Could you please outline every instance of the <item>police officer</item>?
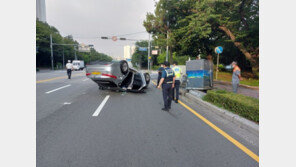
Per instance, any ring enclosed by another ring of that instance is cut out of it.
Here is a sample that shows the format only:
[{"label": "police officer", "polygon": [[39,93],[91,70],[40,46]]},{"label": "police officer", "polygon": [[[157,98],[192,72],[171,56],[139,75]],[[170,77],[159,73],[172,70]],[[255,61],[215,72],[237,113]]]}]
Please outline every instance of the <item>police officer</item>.
[{"label": "police officer", "polygon": [[172,97],[174,85],[175,83],[175,75],[173,70],[169,67],[170,65],[170,63],[166,61],[164,63],[164,70],[162,72],[162,76],[159,83],[158,88],[160,89],[161,85],[162,87],[163,96],[164,104],[164,108],[161,109],[168,112],[171,107]]},{"label": "police officer", "polygon": [[160,67],[158,70],[158,74],[157,85],[159,85],[159,81],[160,81],[162,74],[163,69],[164,71],[163,62],[162,64],[161,62]]},{"label": "police officer", "polygon": [[73,66],[70,60],[68,60],[68,64],[67,62],[66,66],[68,78],[69,79],[71,79],[71,75],[73,68]]},{"label": "police officer", "polygon": [[175,103],[178,103],[179,95],[179,91],[180,83],[182,72],[181,68],[177,66],[177,62],[174,62],[173,67],[174,68],[172,68],[175,74],[175,85],[173,91],[173,100],[175,100]]}]

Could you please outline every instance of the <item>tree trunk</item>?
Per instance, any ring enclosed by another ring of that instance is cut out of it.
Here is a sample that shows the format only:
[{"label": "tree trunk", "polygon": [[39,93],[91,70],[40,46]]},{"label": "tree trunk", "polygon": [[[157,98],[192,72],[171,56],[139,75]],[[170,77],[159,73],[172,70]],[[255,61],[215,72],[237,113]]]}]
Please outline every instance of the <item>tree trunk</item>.
[{"label": "tree trunk", "polygon": [[[219,26],[219,30],[220,28],[223,32],[224,31],[234,44],[245,56],[250,62],[252,66],[252,70],[254,74],[257,73],[258,73],[259,69],[259,62],[255,60],[252,56],[246,49],[242,44],[241,42],[236,42],[236,37],[234,35],[227,27],[223,26]],[[259,58],[259,55],[258,56]]]}]

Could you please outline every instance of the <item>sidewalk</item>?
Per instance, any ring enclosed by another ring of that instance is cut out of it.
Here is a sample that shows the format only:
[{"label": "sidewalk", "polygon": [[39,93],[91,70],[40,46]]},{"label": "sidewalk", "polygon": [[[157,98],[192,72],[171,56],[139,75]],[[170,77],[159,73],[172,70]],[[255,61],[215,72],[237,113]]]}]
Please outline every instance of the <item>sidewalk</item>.
[{"label": "sidewalk", "polygon": [[[252,97],[259,99],[259,89],[249,88],[243,86],[239,86],[238,90],[238,94],[241,94]],[[226,83],[218,81],[214,81],[214,88],[216,89],[220,89],[230,91],[232,91],[232,87],[231,83]]]}]

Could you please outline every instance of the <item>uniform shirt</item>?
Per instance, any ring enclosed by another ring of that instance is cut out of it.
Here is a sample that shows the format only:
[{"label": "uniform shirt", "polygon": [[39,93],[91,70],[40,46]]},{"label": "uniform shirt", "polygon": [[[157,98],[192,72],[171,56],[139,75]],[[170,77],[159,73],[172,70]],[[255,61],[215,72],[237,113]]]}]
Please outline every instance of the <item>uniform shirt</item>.
[{"label": "uniform shirt", "polygon": [[72,63],[67,63],[66,66],[67,69],[72,69],[73,67]]},{"label": "uniform shirt", "polygon": [[172,68],[175,74],[176,78],[174,79],[179,80],[181,79],[181,74],[182,72],[180,67],[176,66]]},{"label": "uniform shirt", "polygon": [[160,78],[166,78],[167,77],[167,73],[166,70],[170,73],[172,73],[173,78],[175,75],[174,71],[170,68],[168,67],[166,68],[162,71],[162,77]]},{"label": "uniform shirt", "polygon": [[238,70],[237,70],[233,72],[232,79],[232,83],[237,84],[239,84],[240,80],[239,79],[239,75],[242,73]]},{"label": "uniform shirt", "polygon": [[158,70],[158,74],[159,76],[157,77],[161,78],[162,74],[162,71],[165,69],[162,67],[161,66]]}]

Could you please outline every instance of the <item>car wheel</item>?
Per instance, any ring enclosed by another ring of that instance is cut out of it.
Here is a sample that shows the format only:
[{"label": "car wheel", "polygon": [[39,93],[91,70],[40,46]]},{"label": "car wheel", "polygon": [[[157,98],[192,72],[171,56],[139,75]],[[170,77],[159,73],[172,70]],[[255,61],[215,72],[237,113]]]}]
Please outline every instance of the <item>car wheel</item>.
[{"label": "car wheel", "polygon": [[123,74],[127,74],[128,72],[129,66],[128,68],[128,63],[125,61],[121,61],[120,63],[120,67],[121,71]]},{"label": "car wheel", "polygon": [[150,75],[147,73],[144,74],[146,83],[148,85],[150,81]]}]

